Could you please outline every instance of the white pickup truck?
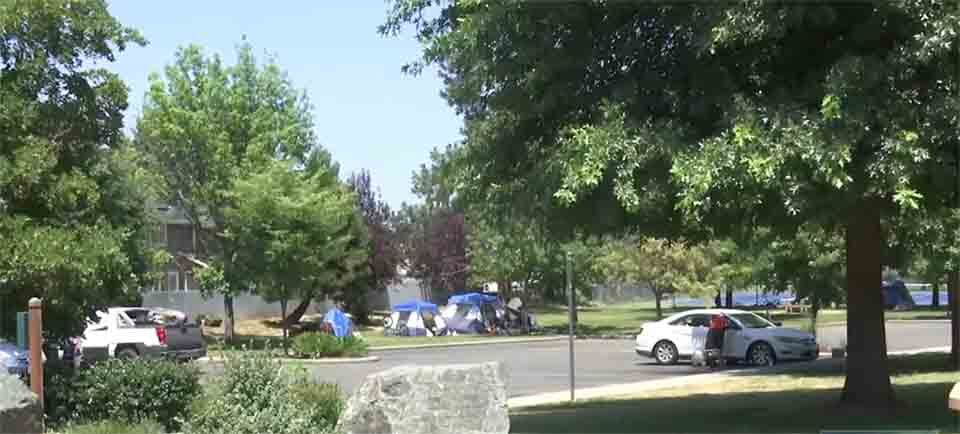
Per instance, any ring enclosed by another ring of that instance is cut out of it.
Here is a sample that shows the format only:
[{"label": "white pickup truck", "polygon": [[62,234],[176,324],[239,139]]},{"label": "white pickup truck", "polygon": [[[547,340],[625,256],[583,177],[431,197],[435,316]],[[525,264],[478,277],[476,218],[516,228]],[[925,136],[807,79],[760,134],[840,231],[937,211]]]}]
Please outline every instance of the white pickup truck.
[{"label": "white pickup truck", "polygon": [[163,357],[184,360],[194,359],[206,356],[207,351],[202,329],[197,322],[190,322],[181,312],[165,309],[156,309],[136,307],[111,308],[104,312],[97,312],[99,319],[96,323],[90,322],[83,335],[77,342],[78,349],[73,349],[76,364],[88,363],[113,357],[129,359],[136,358],[159,358]]}]

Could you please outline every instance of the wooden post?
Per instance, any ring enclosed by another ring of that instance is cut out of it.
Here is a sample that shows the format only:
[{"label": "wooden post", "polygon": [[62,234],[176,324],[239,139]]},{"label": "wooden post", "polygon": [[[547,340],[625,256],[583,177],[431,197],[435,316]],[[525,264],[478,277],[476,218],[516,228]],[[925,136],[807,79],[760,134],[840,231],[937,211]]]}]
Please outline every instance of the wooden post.
[{"label": "wooden post", "polygon": [[43,377],[42,334],[42,301],[38,298],[34,297],[29,300],[29,356],[30,378],[31,389],[37,396],[42,408],[44,403],[43,384]]}]

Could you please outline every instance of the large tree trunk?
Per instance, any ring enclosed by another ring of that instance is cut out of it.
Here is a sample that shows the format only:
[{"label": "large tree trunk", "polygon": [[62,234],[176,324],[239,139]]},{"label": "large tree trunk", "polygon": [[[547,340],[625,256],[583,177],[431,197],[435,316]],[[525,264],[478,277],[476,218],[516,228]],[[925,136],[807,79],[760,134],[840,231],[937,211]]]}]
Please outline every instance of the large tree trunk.
[{"label": "large tree trunk", "polygon": [[312,297],[307,297],[302,300],[295,309],[289,315],[284,317],[284,322],[285,326],[289,326],[293,324],[299,323],[303,316],[306,312],[311,304],[312,300]]},{"label": "large tree trunk", "polygon": [[733,299],[734,293],[732,288],[727,288],[726,290],[725,301],[724,306],[727,308],[732,308],[733,306]]},{"label": "large tree trunk", "polygon": [[960,273],[955,271],[951,271],[948,277],[948,299],[950,307],[951,339],[951,359],[952,367],[956,370],[960,370],[960,297],[958,297],[958,290],[960,290]]},{"label": "large tree trunk", "polygon": [[936,308],[940,307],[940,303],[939,299],[940,295],[940,288],[938,282],[935,280],[932,284],[932,308]]},{"label": "large tree trunk", "polygon": [[848,297],[847,306],[847,343],[846,378],[842,396],[843,404],[876,409],[892,408],[896,404],[888,372],[888,360],[886,351],[884,313],[880,284],[882,279],[881,270],[883,243],[883,235],[880,212],[877,205],[870,201],[862,201],[851,208],[846,227],[846,281]]},{"label": "large tree trunk", "polygon": [[234,341],[234,314],[233,297],[229,294],[224,294],[223,297],[225,318],[224,319],[224,340],[229,343]]}]

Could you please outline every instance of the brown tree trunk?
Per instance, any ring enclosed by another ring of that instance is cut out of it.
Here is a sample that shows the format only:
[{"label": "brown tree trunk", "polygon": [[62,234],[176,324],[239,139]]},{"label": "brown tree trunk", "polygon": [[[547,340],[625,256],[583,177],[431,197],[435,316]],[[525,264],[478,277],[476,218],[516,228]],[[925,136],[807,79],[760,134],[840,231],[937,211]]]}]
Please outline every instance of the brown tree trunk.
[{"label": "brown tree trunk", "polygon": [[227,342],[233,342],[235,328],[233,298],[231,294],[224,294],[223,297],[225,318],[223,323],[224,339]]},{"label": "brown tree trunk", "polygon": [[734,293],[732,288],[727,288],[726,290],[724,307],[728,308],[732,308],[733,306],[733,297]]},{"label": "brown tree trunk", "polygon": [[654,289],[655,301],[655,307],[657,320],[663,319],[662,318],[662,313],[661,300],[662,292],[658,290]]},{"label": "brown tree trunk", "polygon": [[511,280],[509,279],[505,279],[498,282],[498,290],[502,297],[504,301],[508,301],[512,295]]},{"label": "brown tree trunk", "polygon": [[285,326],[289,326],[293,324],[299,323],[303,316],[306,312],[311,304],[312,300],[312,297],[307,297],[299,303],[295,310],[290,313],[289,316],[285,316],[283,321],[284,321]]},{"label": "brown tree trunk", "polygon": [[886,350],[883,302],[880,288],[883,241],[880,210],[876,202],[862,201],[851,208],[846,227],[846,243],[847,327],[847,343],[846,378],[842,395],[842,402],[847,405],[877,409],[886,409],[894,406],[895,400],[888,372],[888,360]]},{"label": "brown tree trunk", "polygon": [[932,297],[931,304],[933,308],[940,308],[940,303],[939,299],[940,297],[940,288],[938,283],[935,280],[932,284]]},{"label": "brown tree trunk", "polygon": [[948,295],[950,311],[951,335],[951,361],[952,367],[956,370],[960,370],[960,317],[960,297],[958,297],[958,290],[960,290],[960,272],[952,271],[948,277]]},{"label": "brown tree trunk", "polygon": [[[281,320],[282,334],[282,338],[284,354],[287,354],[288,342],[287,343],[289,333],[288,332],[288,322]],[[281,318],[286,318],[287,314],[287,309],[288,299],[284,298],[280,300],[281,310]]]}]

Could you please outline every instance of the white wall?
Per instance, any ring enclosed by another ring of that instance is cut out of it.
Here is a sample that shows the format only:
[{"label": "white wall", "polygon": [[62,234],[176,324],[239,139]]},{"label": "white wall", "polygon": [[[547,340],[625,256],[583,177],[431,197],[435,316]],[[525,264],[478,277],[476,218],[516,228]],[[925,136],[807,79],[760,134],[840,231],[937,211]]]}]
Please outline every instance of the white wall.
[{"label": "white wall", "polygon": [[[143,293],[143,307],[162,307],[180,310],[192,317],[202,314],[207,315],[214,315],[221,318],[224,316],[223,297],[220,295],[204,298],[199,291],[155,291]],[[252,319],[268,317],[279,317],[281,312],[280,303],[267,303],[260,296],[244,294],[234,297],[234,311],[236,319]],[[314,301],[309,308],[308,313],[324,313],[331,304]],[[292,311],[299,303],[299,300],[291,300],[288,304],[288,311]]]}]

